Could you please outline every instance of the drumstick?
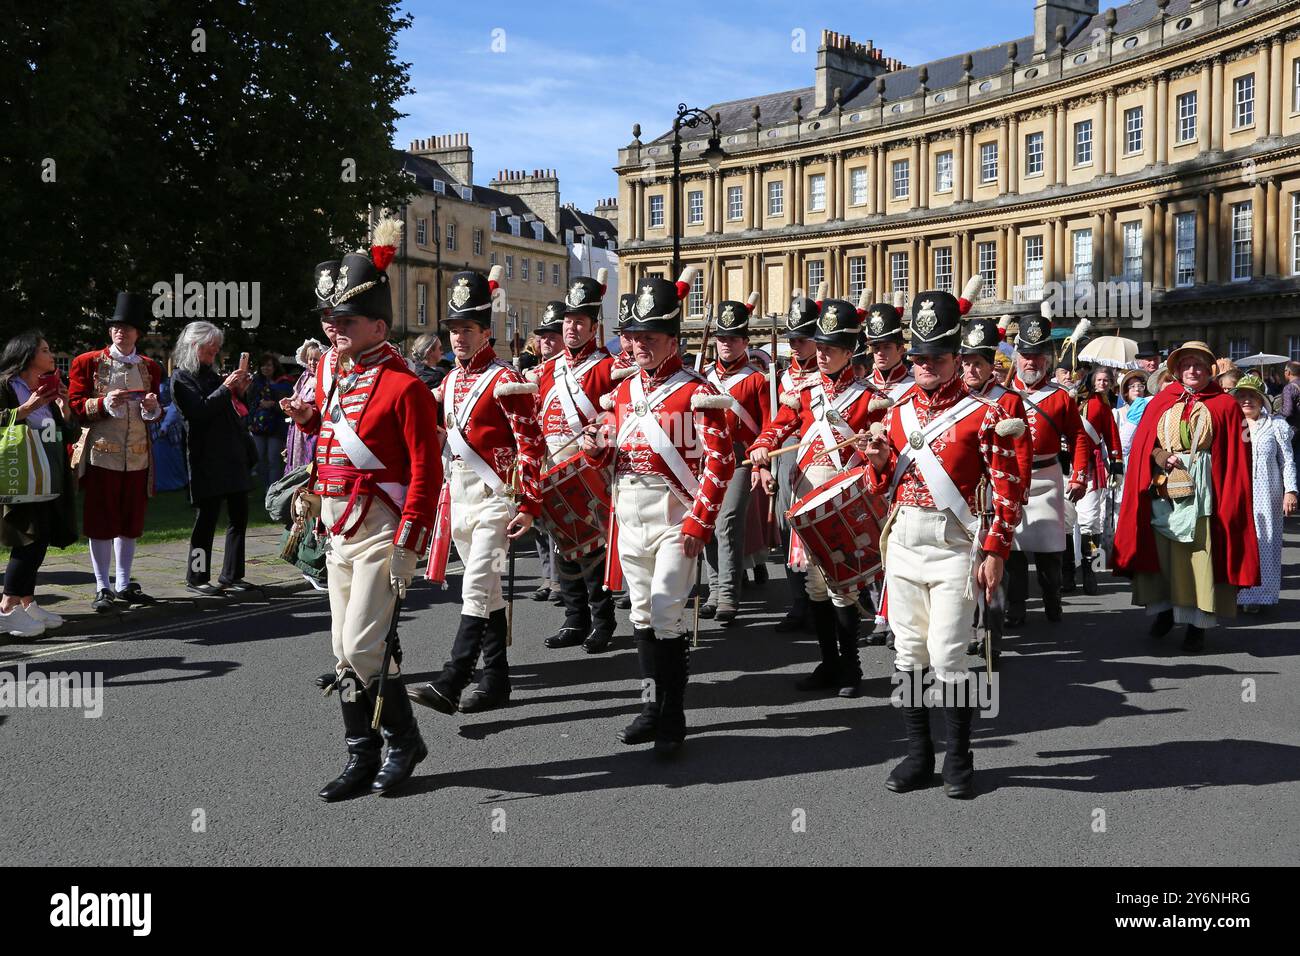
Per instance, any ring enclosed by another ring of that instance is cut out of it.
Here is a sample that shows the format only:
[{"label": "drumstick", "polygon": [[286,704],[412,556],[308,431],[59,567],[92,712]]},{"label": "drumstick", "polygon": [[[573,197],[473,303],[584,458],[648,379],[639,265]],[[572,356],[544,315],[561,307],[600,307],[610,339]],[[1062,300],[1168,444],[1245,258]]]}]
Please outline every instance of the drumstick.
[{"label": "drumstick", "polygon": [[[769,453],[769,459],[774,459],[786,454],[796,451],[804,447],[802,444],[796,444],[787,446]],[[824,451],[827,453],[842,449],[858,441],[861,436],[856,434]],[[741,466],[750,466],[753,462],[748,459],[741,462]]]}]

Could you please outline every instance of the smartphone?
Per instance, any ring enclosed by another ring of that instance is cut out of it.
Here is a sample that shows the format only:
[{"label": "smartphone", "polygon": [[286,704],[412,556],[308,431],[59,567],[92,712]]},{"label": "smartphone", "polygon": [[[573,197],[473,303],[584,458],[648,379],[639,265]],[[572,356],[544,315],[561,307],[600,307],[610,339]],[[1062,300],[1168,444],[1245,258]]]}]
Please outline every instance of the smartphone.
[{"label": "smartphone", "polygon": [[239,370],[246,373],[249,369],[250,354],[247,352],[241,352],[239,360]]},{"label": "smartphone", "polygon": [[142,402],[147,392],[144,390],[127,390],[125,394],[128,401],[133,402]]}]

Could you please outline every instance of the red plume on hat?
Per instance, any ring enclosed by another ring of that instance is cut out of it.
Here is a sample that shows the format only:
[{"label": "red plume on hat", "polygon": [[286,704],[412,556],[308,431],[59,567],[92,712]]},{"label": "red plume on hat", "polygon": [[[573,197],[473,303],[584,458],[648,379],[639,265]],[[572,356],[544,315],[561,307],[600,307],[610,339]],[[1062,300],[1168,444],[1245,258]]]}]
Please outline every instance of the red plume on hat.
[{"label": "red plume on hat", "polygon": [[682,272],[676,283],[677,296],[679,300],[683,299],[689,294],[693,280],[699,270],[694,266],[687,266]]},{"label": "red plume on hat", "polygon": [[826,280],[822,280],[819,284],[815,301],[817,305],[820,309],[829,292],[829,285]]},{"label": "red plume on hat", "polygon": [[745,304],[748,313],[752,314],[760,299],[760,292],[754,291],[749,296]]},{"label": "red plume on hat", "polygon": [[1003,314],[1000,318],[997,326],[999,341],[1005,342],[1008,334],[1008,330],[1013,317],[1009,314]]},{"label": "red plume on hat", "polygon": [[964,316],[971,310],[975,298],[983,285],[983,277],[978,273],[968,279],[958,300],[960,314]]},{"label": "red plume on hat", "polygon": [[504,271],[502,266],[498,264],[491,267],[488,278],[488,285],[491,297],[494,301],[503,293],[500,284]]},{"label": "red plume on hat", "polygon": [[374,228],[370,253],[372,261],[378,270],[385,271],[394,257],[401,240],[403,229],[403,221],[393,218],[381,218]]},{"label": "red plume on hat", "polygon": [[871,303],[872,295],[871,290],[864,288],[860,294],[856,310],[859,319],[865,318],[868,309]]}]

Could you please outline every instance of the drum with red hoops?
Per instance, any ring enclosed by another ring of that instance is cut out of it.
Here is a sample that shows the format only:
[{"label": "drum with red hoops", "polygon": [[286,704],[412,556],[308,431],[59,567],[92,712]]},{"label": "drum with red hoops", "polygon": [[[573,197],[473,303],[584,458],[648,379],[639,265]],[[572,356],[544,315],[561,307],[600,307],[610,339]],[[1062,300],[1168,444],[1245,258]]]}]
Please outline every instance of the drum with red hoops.
[{"label": "drum with red hoops", "polygon": [[844,591],[857,589],[872,580],[881,569],[880,544],[881,530],[888,513],[887,501],[883,496],[867,493],[865,486],[865,466],[852,469],[813,490],[793,504],[786,517],[808,555],[822,571],[832,589]]},{"label": "drum with red hoops", "polygon": [[544,472],[540,479],[541,521],[562,556],[567,560],[576,561],[604,546],[609,526],[610,496],[603,470],[592,466],[581,452]]}]

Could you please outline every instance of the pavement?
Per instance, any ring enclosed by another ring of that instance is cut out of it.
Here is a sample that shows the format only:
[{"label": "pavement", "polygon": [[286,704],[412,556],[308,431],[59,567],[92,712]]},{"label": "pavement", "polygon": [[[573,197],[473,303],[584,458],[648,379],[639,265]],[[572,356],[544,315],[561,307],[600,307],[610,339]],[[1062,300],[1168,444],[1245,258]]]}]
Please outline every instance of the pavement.
[{"label": "pavement", "polygon": [[[66,619],[59,631],[59,637],[87,634],[118,625],[130,627],[162,621],[178,615],[202,614],[212,609],[310,588],[300,571],[279,559],[282,530],[279,526],[250,527],[246,534],[246,579],[260,588],[254,592],[224,592],[220,597],[199,597],[185,590],[185,574],[189,559],[188,540],[140,546],[132,562],[132,580],[139,583],[146,594],[158,599],[158,605],[130,608],[118,603],[116,611],[100,614],[91,608],[97,590],[88,553],[66,553],[53,548],[39,571],[37,602]],[[218,529],[213,563],[220,568],[224,527]],[[7,639],[0,634],[0,645]]]},{"label": "pavement", "polygon": [[[78,635],[52,633],[37,641],[0,647],[0,676],[82,672],[103,680],[102,715],[86,717],[86,707],[0,707],[0,836],[9,865],[449,864],[1068,865],[1294,865],[1300,862],[1300,644],[1300,523],[1289,523],[1282,604],[1269,616],[1243,618],[1210,634],[1203,654],[1183,654],[1177,633],[1154,641],[1124,582],[1105,576],[1100,597],[1068,596],[1064,622],[1048,626],[1035,599],[1027,624],[1005,640],[997,715],[975,719],[976,799],[952,801],[938,787],[901,796],[885,790],[883,780],[903,754],[902,719],[889,702],[892,651],[863,647],[864,696],[856,700],[798,692],[792,684],[817,658],[812,637],[774,633],[787,596],[778,565],[768,586],[747,591],[737,625],[703,622],[687,695],[690,735],[680,760],[665,763],[614,738],[639,708],[639,680],[624,611],[614,651],[597,656],[541,644],[560,625],[562,610],[524,597],[537,584],[535,559],[522,552],[512,660],[513,701],[505,710],[451,717],[416,709],[430,755],[399,795],[326,805],[315,794],[345,763],[339,708],[311,683],[331,666],[326,598],[311,591],[270,590],[236,604],[213,603],[153,619],[132,612]],[[406,682],[429,680],[447,656],[459,614],[455,567],[446,592],[422,582],[412,590],[402,625]]]}]

